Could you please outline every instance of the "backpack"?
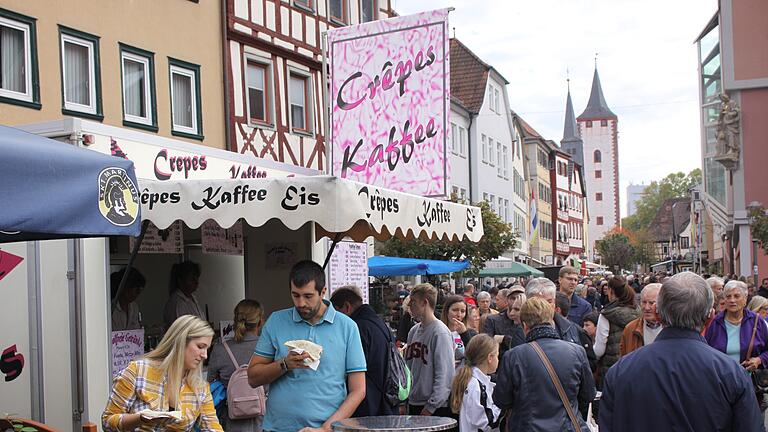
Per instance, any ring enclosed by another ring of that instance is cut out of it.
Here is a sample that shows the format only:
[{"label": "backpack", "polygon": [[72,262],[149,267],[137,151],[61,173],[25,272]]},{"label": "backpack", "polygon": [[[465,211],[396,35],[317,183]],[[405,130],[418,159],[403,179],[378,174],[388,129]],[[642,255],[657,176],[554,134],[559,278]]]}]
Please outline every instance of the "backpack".
[{"label": "backpack", "polygon": [[399,352],[396,341],[393,338],[391,333],[382,329],[381,323],[372,320],[368,320],[375,325],[383,333],[388,342],[387,367],[385,377],[384,388],[379,388],[388,404],[393,407],[398,406],[407,400],[412,388],[412,375],[403,357]]},{"label": "backpack", "polygon": [[226,342],[222,337],[222,343],[234,365],[235,369],[230,378],[227,388],[227,397],[228,417],[235,420],[240,419],[246,419],[264,415],[266,411],[266,394],[263,386],[254,388],[249,385],[247,372],[248,368],[248,364],[239,365]]}]

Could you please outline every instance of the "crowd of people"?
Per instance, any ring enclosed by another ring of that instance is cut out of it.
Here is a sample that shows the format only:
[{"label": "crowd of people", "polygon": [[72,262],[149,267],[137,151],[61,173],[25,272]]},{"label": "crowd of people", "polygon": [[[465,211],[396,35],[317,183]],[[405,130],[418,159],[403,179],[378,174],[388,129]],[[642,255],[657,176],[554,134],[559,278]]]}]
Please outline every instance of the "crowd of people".
[{"label": "crowd of people", "polygon": [[[310,260],[294,265],[288,283],[294,306],[271,314],[266,321],[258,301],[244,300],[235,307],[235,339],[215,344],[209,354],[208,379],[220,379],[226,389],[242,364],[247,366],[247,383],[266,394],[266,406],[251,416],[231,418],[233,399],[217,406],[201,371],[213,340],[211,327],[196,316],[184,315],[174,321],[157,347],[119,373],[103,416],[104,430],[190,430],[275,431],[328,431],[335,421],[353,417],[397,414],[450,417],[458,421],[460,431],[590,431],[597,423],[601,431],[708,430],[762,431],[766,406],[759,382],[768,360],[768,288],[750,292],[748,283],[687,273],[673,275],[583,277],[576,268],[562,267],[556,282],[543,277],[510,281],[495,287],[468,282],[457,295],[442,285],[419,284],[406,292],[402,318],[396,335],[364,300],[356,286],[337,289],[328,297],[323,268]],[[392,392],[392,352],[399,348],[413,380],[405,401]],[[293,349],[289,341],[309,341],[321,347],[322,354]],[[146,410],[181,412],[181,418],[143,416]]]}]

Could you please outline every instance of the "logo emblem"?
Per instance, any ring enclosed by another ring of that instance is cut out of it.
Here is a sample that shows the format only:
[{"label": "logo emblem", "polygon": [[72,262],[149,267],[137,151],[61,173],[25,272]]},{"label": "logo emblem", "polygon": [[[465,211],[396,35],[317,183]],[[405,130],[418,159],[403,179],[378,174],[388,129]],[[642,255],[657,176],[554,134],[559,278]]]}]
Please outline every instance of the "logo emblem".
[{"label": "logo emblem", "polygon": [[98,176],[99,192],[99,208],[102,215],[111,223],[117,226],[128,226],[134,223],[138,215],[139,203],[139,198],[137,188],[124,169],[116,167],[111,167],[103,170]]}]

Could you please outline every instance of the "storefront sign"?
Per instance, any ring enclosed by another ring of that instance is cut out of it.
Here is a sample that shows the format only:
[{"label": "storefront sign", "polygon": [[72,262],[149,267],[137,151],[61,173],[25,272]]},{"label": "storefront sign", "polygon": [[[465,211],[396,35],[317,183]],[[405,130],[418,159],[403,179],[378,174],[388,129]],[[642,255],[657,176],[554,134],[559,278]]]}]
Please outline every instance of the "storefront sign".
[{"label": "storefront sign", "polygon": [[[147,229],[138,253],[147,254],[183,254],[183,227],[181,221],[177,221],[163,229],[158,229],[154,224],[150,223]],[[136,239],[130,237],[130,249],[133,250]]]},{"label": "storefront sign", "polygon": [[23,261],[22,257],[0,250],[0,281],[11,272],[17,265]]},{"label": "storefront sign", "polygon": [[113,375],[117,375],[133,360],[144,355],[144,329],[135,330],[112,331],[112,367]]},{"label": "storefront sign", "polygon": [[363,242],[339,242],[334,250],[329,262],[329,294],[332,294],[334,290],[346,286],[354,286],[358,288],[363,298],[363,303],[369,303],[369,284],[367,254],[367,244]]},{"label": "storefront sign", "polygon": [[238,221],[231,227],[226,229],[222,228],[213,220],[209,220],[201,225],[202,249],[204,254],[228,255],[232,255],[243,256],[243,235],[242,222]]},{"label": "storefront sign", "polygon": [[328,31],[331,96],[330,134],[332,174],[340,177],[422,196],[447,196],[448,165],[446,157],[447,129],[450,105],[448,23],[448,9],[417,14],[334,29]]},{"label": "storefront sign", "polygon": [[191,179],[243,179],[284,177],[293,175],[293,173],[254,164],[246,164],[212,156],[201,152],[189,151],[117,138],[108,136],[95,135],[93,144],[89,148],[105,154],[128,159],[134,162],[136,174],[139,179],[168,180]]}]

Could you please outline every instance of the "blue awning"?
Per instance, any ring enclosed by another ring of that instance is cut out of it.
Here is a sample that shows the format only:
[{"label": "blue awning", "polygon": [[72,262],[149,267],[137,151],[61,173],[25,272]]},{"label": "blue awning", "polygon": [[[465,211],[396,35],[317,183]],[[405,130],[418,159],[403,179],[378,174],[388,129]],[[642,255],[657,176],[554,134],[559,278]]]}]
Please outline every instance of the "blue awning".
[{"label": "blue awning", "polygon": [[5,126],[0,126],[0,218],[0,243],[63,238],[97,237],[119,235],[138,236],[140,229],[140,215],[139,192],[132,162],[126,159],[104,155],[91,150],[76,147]]},{"label": "blue awning", "polygon": [[469,261],[446,261],[380,256],[375,256],[368,259],[369,275],[375,277],[396,276],[419,275],[432,275],[456,272],[463,270],[469,267]]}]

